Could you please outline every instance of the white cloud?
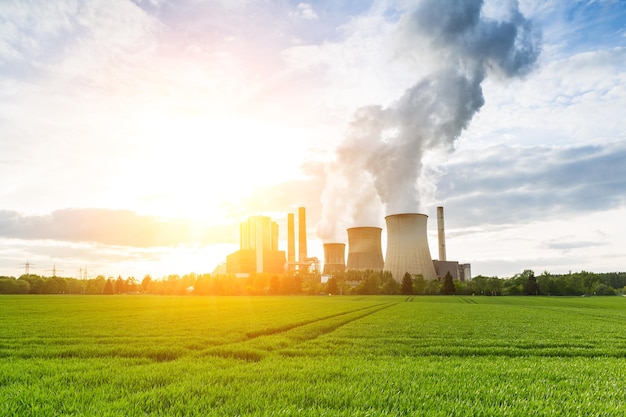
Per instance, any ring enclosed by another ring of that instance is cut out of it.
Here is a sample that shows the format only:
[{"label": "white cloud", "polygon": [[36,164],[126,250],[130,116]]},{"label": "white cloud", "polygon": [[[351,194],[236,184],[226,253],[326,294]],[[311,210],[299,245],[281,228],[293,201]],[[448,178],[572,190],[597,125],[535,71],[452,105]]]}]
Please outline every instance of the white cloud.
[{"label": "white cloud", "polygon": [[297,19],[308,20],[317,20],[319,17],[311,4],[307,3],[298,3],[296,11],[291,15]]},{"label": "white cloud", "polygon": [[460,147],[482,148],[497,143],[528,145],[541,144],[565,145],[573,143],[602,143],[626,138],[626,119],[620,116],[621,110],[626,107],[626,69],[623,65],[626,59],[626,48],[612,48],[607,50],[581,53],[553,61],[544,61],[536,71],[523,80],[518,80],[505,84],[493,80],[484,86],[486,103],[463,136]]},{"label": "white cloud", "polygon": [[[311,228],[319,216],[322,181],[320,162],[330,158],[356,108],[369,104],[388,105],[437,64],[419,41],[400,38],[398,15],[416,5],[413,1],[377,1],[370,7],[304,2],[297,5],[253,0],[206,2],[60,0],[44,2],[0,1],[0,179],[1,210],[17,211],[22,217],[44,216],[66,207],[126,208],[142,215],[176,216],[194,212],[218,222],[229,215],[246,216],[252,208],[282,212],[301,204],[309,207]],[[554,266],[560,268],[599,270],[598,258],[613,268],[611,245],[616,246],[622,241],[610,231],[605,238],[610,245],[593,245],[600,240],[589,222],[583,234],[564,232],[577,220],[599,221],[593,212],[622,209],[624,172],[616,158],[622,156],[625,137],[626,79],[624,33],[595,15],[589,20],[600,24],[579,44],[587,10],[582,2],[520,0],[520,8],[543,25],[545,43],[539,67],[522,81],[489,80],[483,85],[486,104],[457,143],[457,153],[429,161],[430,182],[421,184],[433,202],[444,201],[452,225],[455,214],[461,216],[455,231],[466,245],[457,252],[459,260],[475,260],[477,273],[516,273],[528,267]],[[217,201],[230,189],[244,188],[226,180],[252,172],[255,158],[263,163],[251,181],[264,186]],[[28,258],[29,241],[14,239],[11,244],[25,249],[18,254],[3,249],[0,260],[11,268]],[[56,249],[44,244],[35,249],[52,268],[51,255],[68,249],[76,259],[87,255],[58,239]],[[551,235],[538,240],[526,226],[538,220]],[[153,259],[147,252],[133,251],[125,266],[142,257]],[[565,218],[551,229],[545,215]],[[557,205],[552,196],[557,195],[566,203]],[[593,256],[582,256],[586,245]]]}]

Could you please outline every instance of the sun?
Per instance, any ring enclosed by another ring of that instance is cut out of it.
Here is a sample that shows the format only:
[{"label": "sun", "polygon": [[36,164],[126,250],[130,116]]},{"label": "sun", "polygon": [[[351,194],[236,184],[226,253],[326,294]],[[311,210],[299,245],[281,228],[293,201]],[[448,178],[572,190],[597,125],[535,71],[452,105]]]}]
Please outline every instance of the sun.
[{"label": "sun", "polygon": [[296,155],[302,152],[296,139],[297,133],[285,126],[258,119],[236,115],[221,115],[217,117],[171,112],[167,113],[151,111],[144,114],[137,120],[128,140],[129,146],[119,162],[120,169],[115,182],[117,196],[141,212],[169,217],[179,217],[202,221],[213,220],[220,216],[229,216],[223,211],[233,202],[242,201],[262,188],[285,180],[287,174],[299,171],[300,160]]}]

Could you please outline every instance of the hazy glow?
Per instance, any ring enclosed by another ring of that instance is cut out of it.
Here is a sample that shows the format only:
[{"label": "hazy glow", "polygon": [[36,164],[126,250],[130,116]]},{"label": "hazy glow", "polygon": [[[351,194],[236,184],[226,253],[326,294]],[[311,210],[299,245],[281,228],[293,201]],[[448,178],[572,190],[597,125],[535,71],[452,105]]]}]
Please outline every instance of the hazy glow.
[{"label": "hazy glow", "polygon": [[[385,208],[373,188],[396,189],[386,180],[373,185],[373,177],[353,175],[345,183],[361,204],[352,206],[324,191],[331,174],[347,170],[332,164],[338,147],[350,134],[350,124],[358,108],[380,109],[387,117],[404,116],[399,98],[421,97],[410,88],[430,74],[451,64],[446,59],[459,54],[456,43],[433,49],[433,32],[446,38],[430,19],[413,21],[416,8],[437,4],[429,0],[299,3],[248,0],[243,2],[58,0],[53,2],[0,1],[0,275],[18,276],[26,259],[37,265],[35,274],[57,267],[70,275],[84,267],[96,274],[135,276],[211,271],[238,242],[237,222],[251,215],[270,213],[281,224],[280,250],[286,247],[285,213],[306,206],[310,255],[322,258],[322,247],[315,230],[346,238],[342,227],[323,227],[322,199],[341,220],[369,216],[382,226]],[[500,69],[490,63],[481,87],[485,102],[457,139],[446,142],[445,149],[424,150],[419,180],[394,179],[420,191],[406,200],[415,201],[434,219],[435,205],[445,205],[450,259],[474,263],[473,272],[506,276],[530,267],[557,272],[584,269],[601,271],[625,269],[624,241],[614,223],[626,216],[626,120],[622,114],[626,104],[626,10],[620,2],[573,2],[566,0],[504,2],[484,0],[483,18],[508,19],[514,4],[544,35],[535,71],[510,81],[501,76],[512,68],[515,56],[497,57],[499,35],[483,59],[497,59]],[[380,148],[362,136],[346,159],[366,158],[362,166],[391,164],[380,153],[396,138],[411,138],[414,125],[429,126],[409,116],[403,125],[382,125]],[[481,46],[483,32],[497,26],[469,30]],[[431,248],[436,248],[434,220],[429,223]],[[467,70],[474,58],[470,53],[459,60]],[[469,0],[462,4],[471,10],[482,2]],[[415,146],[393,154],[415,153]]]}]

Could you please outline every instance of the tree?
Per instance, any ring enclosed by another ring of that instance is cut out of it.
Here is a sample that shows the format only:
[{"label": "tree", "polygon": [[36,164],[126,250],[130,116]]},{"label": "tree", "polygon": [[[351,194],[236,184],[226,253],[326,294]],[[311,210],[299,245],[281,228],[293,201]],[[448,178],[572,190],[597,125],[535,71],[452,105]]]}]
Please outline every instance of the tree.
[{"label": "tree", "polygon": [[327,280],[327,293],[335,295],[339,294],[339,290],[338,281],[336,277],[333,276]]},{"label": "tree", "polygon": [[126,286],[126,282],[123,280],[121,276],[118,276],[118,277],[115,282],[114,288],[114,292],[117,294],[121,294],[127,292]]},{"label": "tree", "polygon": [[417,274],[413,282],[413,288],[412,292],[413,294],[422,295],[426,294],[427,283],[424,278],[422,274]]},{"label": "tree", "polygon": [[442,287],[442,293],[445,295],[453,295],[456,293],[456,289],[454,285],[453,279],[449,271],[448,271],[444,277]]},{"label": "tree", "polygon": [[278,275],[275,274],[270,277],[269,286],[269,294],[273,295],[277,295],[280,294],[280,280]]},{"label": "tree", "polygon": [[384,281],[381,287],[379,292],[383,294],[390,295],[396,295],[400,293],[400,285],[396,280],[391,277],[390,277],[385,281]]},{"label": "tree", "polygon": [[401,285],[401,294],[405,295],[409,295],[413,294],[413,281],[410,274],[406,272],[403,277]]},{"label": "tree", "polygon": [[532,270],[525,270],[522,274],[526,279],[524,288],[527,295],[539,295],[539,286],[536,278]]},{"label": "tree", "polygon": [[369,275],[358,287],[358,293],[365,295],[374,295],[380,293],[381,277],[380,273],[372,271]]},{"label": "tree", "polygon": [[103,289],[103,294],[107,295],[111,295],[114,294],[114,289],[113,284],[111,278],[107,279]]},{"label": "tree", "polygon": [[152,279],[150,275],[146,275],[143,279],[141,283],[141,286],[143,290],[143,292],[147,292],[149,287],[152,280]]}]

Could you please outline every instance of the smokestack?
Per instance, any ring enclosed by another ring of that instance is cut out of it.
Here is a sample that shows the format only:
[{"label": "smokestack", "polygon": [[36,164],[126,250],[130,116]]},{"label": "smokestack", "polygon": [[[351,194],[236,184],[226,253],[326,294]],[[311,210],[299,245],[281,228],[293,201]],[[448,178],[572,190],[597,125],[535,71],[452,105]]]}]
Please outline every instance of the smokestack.
[{"label": "smokestack", "polygon": [[382,229],[377,227],[357,227],[347,229],[349,246],[348,253],[347,270],[365,270],[369,269],[377,271],[383,270],[384,262],[382,255],[381,235]]},{"label": "smokestack", "polygon": [[294,217],[294,213],[288,213],[288,255],[288,270],[293,271],[295,264],[295,234]]},{"label": "smokestack", "polygon": [[306,213],[304,207],[299,207],[298,211],[299,213],[299,232],[298,236],[299,240],[299,257],[298,261],[301,263],[305,262],[307,255],[307,239],[306,235],[307,231],[306,226]]},{"label": "smokestack", "polygon": [[401,282],[406,271],[411,275],[420,274],[427,280],[433,280],[437,277],[428,246],[427,235],[427,215],[415,213],[406,213],[387,216],[385,219],[387,224],[387,247],[384,267],[384,271],[390,271],[396,281]]},{"label": "smokestack", "polygon": [[324,263],[323,274],[329,274],[333,272],[341,272],[345,270],[345,243],[327,243],[323,245],[324,249]]},{"label": "smokestack", "polygon": [[439,257],[439,261],[446,261],[445,233],[444,224],[444,211],[442,205],[437,208],[437,214],[438,236]]}]

